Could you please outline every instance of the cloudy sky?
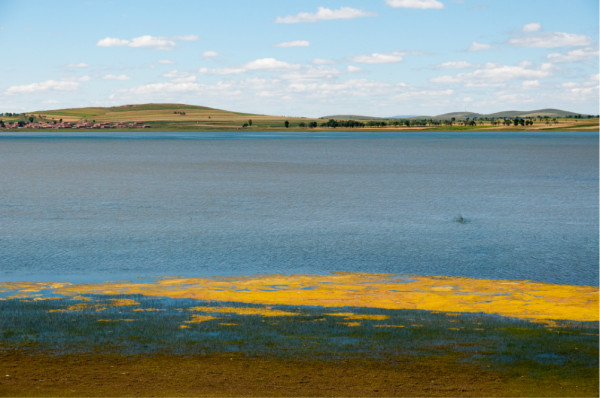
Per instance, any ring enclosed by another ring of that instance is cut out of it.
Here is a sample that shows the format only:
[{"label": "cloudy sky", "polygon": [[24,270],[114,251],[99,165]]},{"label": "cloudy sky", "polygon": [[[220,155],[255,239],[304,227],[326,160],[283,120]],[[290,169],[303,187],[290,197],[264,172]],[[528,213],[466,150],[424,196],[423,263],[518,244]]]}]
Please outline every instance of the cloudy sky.
[{"label": "cloudy sky", "polygon": [[85,106],[106,106],[153,102],[177,102],[245,112],[295,116],[321,116],[329,114],[361,114],[377,116],[410,115],[432,115],[454,111],[494,112],[505,110],[530,110],[550,107],[597,115],[599,103],[598,0],[589,0],[269,0],[139,0],[102,1],[96,0],[0,0],[0,112],[17,112]]}]

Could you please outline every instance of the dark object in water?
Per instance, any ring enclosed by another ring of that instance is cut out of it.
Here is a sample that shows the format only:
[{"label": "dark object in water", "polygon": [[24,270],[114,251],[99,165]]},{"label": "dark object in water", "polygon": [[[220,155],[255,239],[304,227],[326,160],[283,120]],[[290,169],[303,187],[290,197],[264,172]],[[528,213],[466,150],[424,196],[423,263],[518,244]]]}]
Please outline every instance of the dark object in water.
[{"label": "dark object in water", "polygon": [[458,215],[460,216],[454,218],[454,221],[461,224],[465,224],[468,223],[468,220],[461,215]]}]

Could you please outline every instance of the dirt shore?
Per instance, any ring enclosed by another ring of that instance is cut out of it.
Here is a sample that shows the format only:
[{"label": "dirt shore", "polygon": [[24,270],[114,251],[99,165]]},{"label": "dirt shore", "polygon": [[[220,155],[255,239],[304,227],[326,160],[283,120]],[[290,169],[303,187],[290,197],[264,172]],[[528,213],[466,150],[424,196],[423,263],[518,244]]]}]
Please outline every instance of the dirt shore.
[{"label": "dirt shore", "polygon": [[475,364],[458,362],[454,357],[397,358],[380,361],[368,361],[357,359],[318,361],[272,358],[253,358],[231,355],[193,356],[163,355],[143,355],[135,356],[92,354],[74,354],[54,356],[13,351],[0,353],[0,396],[7,396],[598,396],[598,383],[582,383],[582,379],[558,377],[538,379],[521,375],[513,369],[510,374],[485,369]]}]

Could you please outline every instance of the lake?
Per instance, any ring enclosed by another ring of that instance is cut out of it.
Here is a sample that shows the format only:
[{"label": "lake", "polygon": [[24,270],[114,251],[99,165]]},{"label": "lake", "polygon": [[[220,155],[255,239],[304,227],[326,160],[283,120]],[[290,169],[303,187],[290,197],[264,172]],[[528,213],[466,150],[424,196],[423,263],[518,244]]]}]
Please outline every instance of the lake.
[{"label": "lake", "polygon": [[532,280],[565,284],[598,285],[598,133],[577,132],[561,133],[382,133],[360,132],[263,133],[247,132],[172,132],[0,133],[0,279],[4,281],[55,281],[88,282],[168,276],[238,276],[242,275],[353,272],[458,276],[480,278]]}]

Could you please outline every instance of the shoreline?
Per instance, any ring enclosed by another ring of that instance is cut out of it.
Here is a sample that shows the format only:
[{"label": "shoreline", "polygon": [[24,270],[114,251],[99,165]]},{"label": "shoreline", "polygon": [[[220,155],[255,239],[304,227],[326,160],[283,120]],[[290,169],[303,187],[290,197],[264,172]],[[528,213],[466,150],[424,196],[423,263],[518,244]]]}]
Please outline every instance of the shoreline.
[{"label": "shoreline", "polygon": [[525,369],[500,370],[462,361],[459,356],[423,357],[394,357],[382,362],[357,359],[345,359],[340,361],[281,359],[265,357],[249,357],[235,354],[182,356],[159,354],[133,356],[102,354],[40,355],[14,351],[0,354],[0,395],[5,396],[594,396],[598,394],[597,377],[594,381],[593,369],[586,375],[565,375],[546,373],[541,376],[530,376]]},{"label": "shoreline", "polygon": [[[465,281],[461,278],[404,276],[394,279],[388,274],[339,274],[313,281],[308,275],[231,278],[166,278],[134,284],[119,281],[96,284],[45,283],[0,283],[0,386],[0,396],[456,396],[598,396],[598,321],[573,321],[579,308],[597,315],[597,287],[576,287],[573,292],[563,286],[523,281]],[[477,302],[507,313],[486,313],[483,307],[461,308]],[[436,303],[438,311],[408,304]],[[517,307],[529,307],[528,316],[518,316]],[[556,309],[564,310],[564,320],[556,319]]]},{"label": "shoreline", "polygon": [[47,129],[0,129],[0,133],[35,132],[41,132],[48,133],[57,132],[61,133],[70,132],[88,132],[92,133],[109,132],[128,132],[132,133],[163,132],[252,132],[256,133],[265,132],[301,132],[308,133],[331,132],[378,132],[382,133],[389,132],[421,132],[425,133],[430,132],[548,132],[552,131],[561,132],[577,132],[581,131],[600,132],[600,125],[592,126],[565,126],[534,128],[509,128],[491,127],[487,128],[467,127],[458,126],[454,128],[422,127],[400,128],[316,128],[312,129],[290,128],[273,128],[263,127],[255,129],[216,128],[212,129],[206,128],[198,128],[193,126],[180,128],[172,127],[159,127],[147,129]]}]

